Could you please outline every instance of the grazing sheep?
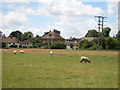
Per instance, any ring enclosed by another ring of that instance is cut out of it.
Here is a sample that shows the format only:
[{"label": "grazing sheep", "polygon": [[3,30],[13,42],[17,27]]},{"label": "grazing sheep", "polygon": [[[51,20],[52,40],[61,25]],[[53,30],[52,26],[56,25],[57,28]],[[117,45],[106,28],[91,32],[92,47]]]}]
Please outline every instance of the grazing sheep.
[{"label": "grazing sheep", "polygon": [[6,53],[8,51],[4,50],[3,49],[3,53]]},{"label": "grazing sheep", "polygon": [[13,53],[16,54],[16,50],[14,50]]},{"label": "grazing sheep", "polygon": [[89,61],[88,57],[82,56],[80,62],[80,63],[84,61],[86,62],[84,63],[89,62],[90,64],[90,59]]},{"label": "grazing sheep", "polygon": [[50,51],[50,54],[53,55],[53,51]]},{"label": "grazing sheep", "polygon": [[24,54],[24,51],[23,50],[19,50],[21,51],[19,52]]}]

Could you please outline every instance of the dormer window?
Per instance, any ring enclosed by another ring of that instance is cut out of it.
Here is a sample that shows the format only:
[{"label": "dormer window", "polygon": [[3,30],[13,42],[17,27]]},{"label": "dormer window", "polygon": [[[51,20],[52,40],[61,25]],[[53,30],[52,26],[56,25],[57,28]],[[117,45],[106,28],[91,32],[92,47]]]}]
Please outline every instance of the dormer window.
[{"label": "dormer window", "polygon": [[53,36],[51,35],[53,34],[49,34],[49,37]]}]

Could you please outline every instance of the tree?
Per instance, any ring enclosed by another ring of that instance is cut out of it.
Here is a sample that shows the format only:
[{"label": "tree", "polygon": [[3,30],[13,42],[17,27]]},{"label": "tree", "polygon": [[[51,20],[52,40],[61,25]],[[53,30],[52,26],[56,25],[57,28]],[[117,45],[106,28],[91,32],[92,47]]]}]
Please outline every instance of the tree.
[{"label": "tree", "polygon": [[109,37],[109,32],[110,34],[111,28],[109,27],[105,27],[102,32],[102,33],[104,37]]},{"label": "tree", "polygon": [[116,33],[116,37],[118,38],[119,41],[120,39],[120,29],[117,34]]},{"label": "tree", "polygon": [[98,32],[95,30],[89,30],[87,34],[86,33],[85,37],[98,37]]},{"label": "tree", "polygon": [[86,40],[82,40],[80,44],[80,46],[82,49],[86,49],[91,47],[95,44],[93,42]]},{"label": "tree", "polygon": [[29,39],[33,38],[33,33],[29,31],[28,32],[24,32],[23,36],[22,34],[22,40],[21,38],[22,41],[27,40],[31,40]]},{"label": "tree", "polygon": [[9,37],[15,37],[20,39],[22,35],[22,32],[18,31],[12,31],[14,32],[10,33]]},{"label": "tree", "polygon": [[37,48],[41,47],[42,43],[41,37],[38,35],[35,36],[37,37],[33,37],[29,39],[29,40],[33,42],[33,46],[36,48]]},{"label": "tree", "polygon": [[116,38],[108,37],[109,38],[105,38],[105,43],[106,49],[115,49],[116,48],[118,44],[118,40]]},{"label": "tree", "polygon": [[2,37],[2,32],[0,30],[0,37]]}]

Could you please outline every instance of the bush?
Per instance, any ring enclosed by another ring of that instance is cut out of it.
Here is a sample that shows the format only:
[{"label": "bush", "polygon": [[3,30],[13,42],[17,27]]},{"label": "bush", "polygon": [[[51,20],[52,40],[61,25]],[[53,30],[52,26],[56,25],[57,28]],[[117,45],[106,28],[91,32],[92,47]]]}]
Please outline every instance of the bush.
[{"label": "bush", "polygon": [[40,43],[36,43],[32,46],[35,48],[40,48],[41,44]]},{"label": "bush", "polygon": [[50,45],[50,49],[65,49],[66,47],[65,43],[63,42],[54,42]]},{"label": "bush", "polygon": [[88,49],[93,50],[95,50],[99,47],[96,45],[93,46]]},{"label": "bush", "polygon": [[29,46],[29,48],[35,48],[33,46]]},{"label": "bush", "polygon": [[44,49],[50,49],[50,45],[46,45],[45,47],[44,45]]},{"label": "bush", "polygon": [[6,47],[6,43],[2,42],[2,46],[1,44],[2,48],[4,48]]}]

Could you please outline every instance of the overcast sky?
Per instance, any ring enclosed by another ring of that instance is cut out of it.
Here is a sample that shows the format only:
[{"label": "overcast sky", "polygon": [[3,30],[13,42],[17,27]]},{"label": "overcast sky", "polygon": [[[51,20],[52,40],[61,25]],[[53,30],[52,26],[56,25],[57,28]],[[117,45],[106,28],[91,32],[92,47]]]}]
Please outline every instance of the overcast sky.
[{"label": "overcast sky", "polygon": [[7,36],[13,31],[19,30],[20,31],[23,33],[27,31],[29,31],[33,32],[34,36],[37,35],[43,36],[41,35],[45,34],[43,33],[54,29],[61,31],[61,36],[65,38],[69,38],[70,36],[78,38],[83,37],[84,37],[88,30],[95,29],[97,30],[97,25],[98,19],[94,17],[97,15],[107,16],[106,17],[104,27],[110,26],[109,27],[112,29],[110,35],[112,36],[116,34],[118,30],[118,4],[117,0],[110,1],[106,0],[98,1],[94,1],[92,0],[91,2],[86,0],[87,1],[81,0],[37,0],[33,2],[33,0],[17,0],[17,2],[16,2],[13,0],[5,0],[1,3],[0,4],[0,21],[0,31],[1,31]]}]

